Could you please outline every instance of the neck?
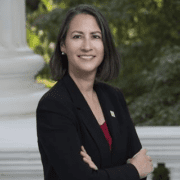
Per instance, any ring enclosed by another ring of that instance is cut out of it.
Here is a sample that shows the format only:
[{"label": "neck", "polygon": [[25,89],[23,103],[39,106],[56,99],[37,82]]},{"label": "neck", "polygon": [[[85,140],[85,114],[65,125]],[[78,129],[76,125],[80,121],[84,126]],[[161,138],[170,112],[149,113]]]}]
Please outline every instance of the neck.
[{"label": "neck", "polygon": [[94,73],[93,75],[85,76],[80,75],[72,73],[73,72],[69,72],[69,74],[76,84],[83,95],[84,96],[88,99],[91,100],[93,100],[94,94],[95,92],[93,88],[94,84],[95,77]]}]

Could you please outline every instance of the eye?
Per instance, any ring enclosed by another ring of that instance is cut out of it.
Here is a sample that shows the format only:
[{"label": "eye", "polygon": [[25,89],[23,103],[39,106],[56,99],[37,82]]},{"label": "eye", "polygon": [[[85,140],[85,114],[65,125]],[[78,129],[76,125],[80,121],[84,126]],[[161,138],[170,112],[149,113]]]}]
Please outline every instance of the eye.
[{"label": "eye", "polygon": [[80,35],[76,35],[72,37],[75,39],[79,39],[80,37]]},{"label": "eye", "polygon": [[100,39],[101,37],[97,35],[93,35],[94,38],[96,39]]}]

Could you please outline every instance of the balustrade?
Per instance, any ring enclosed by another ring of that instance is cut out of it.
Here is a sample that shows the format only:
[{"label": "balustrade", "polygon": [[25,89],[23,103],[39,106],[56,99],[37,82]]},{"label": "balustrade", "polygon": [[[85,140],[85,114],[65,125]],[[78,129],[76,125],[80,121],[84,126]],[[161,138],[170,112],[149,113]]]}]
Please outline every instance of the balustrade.
[{"label": "balustrade", "polygon": [[[21,176],[24,180],[32,178],[36,180],[43,180],[43,169],[37,145],[36,126],[36,120],[32,117],[33,118],[28,117],[26,121],[22,124],[20,124],[21,120],[9,121],[9,124],[5,123],[0,125],[0,132],[8,135],[4,139],[0,139],[0,179],[19,180]],[[170,173],[169,176],[171,180],[179,180],[180,174],[180,127],[136,127],[137,132],[143,147],[143,148],[147,148],[148,151],[147,154],[152,157],[153,161],[154,168],[157,167],[157,163],[165,163],[165,166],[169,169]],[[152,180],[152,174],[148,176],[147,180]],[[12,139],[12,134],[14,135]]]}]

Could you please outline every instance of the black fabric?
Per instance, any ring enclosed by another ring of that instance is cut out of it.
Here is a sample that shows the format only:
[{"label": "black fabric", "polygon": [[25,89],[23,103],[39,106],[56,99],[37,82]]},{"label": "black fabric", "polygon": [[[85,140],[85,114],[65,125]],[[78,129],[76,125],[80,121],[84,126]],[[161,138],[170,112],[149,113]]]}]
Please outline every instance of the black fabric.
[{"label": "black fabric", "polygon": [[[68,73],[66,73],[62,79],[57,82],[55,86],[50,89],[40,100],[36,111],[38,144],[39,149],[43,166],[45,180],[140,180],[139,175],[137,170],[133,164],[126,164],[127,159],[133,157],[142,147],[134,126],[129,114],[126,103],[122,94],[120,91],[104,83],[99,83],[94,85],[94,90],[96,91],[112,140],[112,151],[110,151],[108,142],[107,142],[103,133],[84,97]],[[97,165],[98,169],[97,171],[89,167],[89,165],[83,161],[83,156],[79,153],[83,145],[93,162]],[[110,111],[114,111],[115,117],[111,115]]]}]

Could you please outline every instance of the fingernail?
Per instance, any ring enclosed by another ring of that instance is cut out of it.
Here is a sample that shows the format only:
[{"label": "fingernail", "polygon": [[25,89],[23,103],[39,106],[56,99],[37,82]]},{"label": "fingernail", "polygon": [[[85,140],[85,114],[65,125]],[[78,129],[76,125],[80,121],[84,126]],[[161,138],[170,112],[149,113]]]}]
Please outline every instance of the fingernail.
[{"label": "fingernail", "polygon": [[83,150],[86,152],[85,148],[83,146]]}]

